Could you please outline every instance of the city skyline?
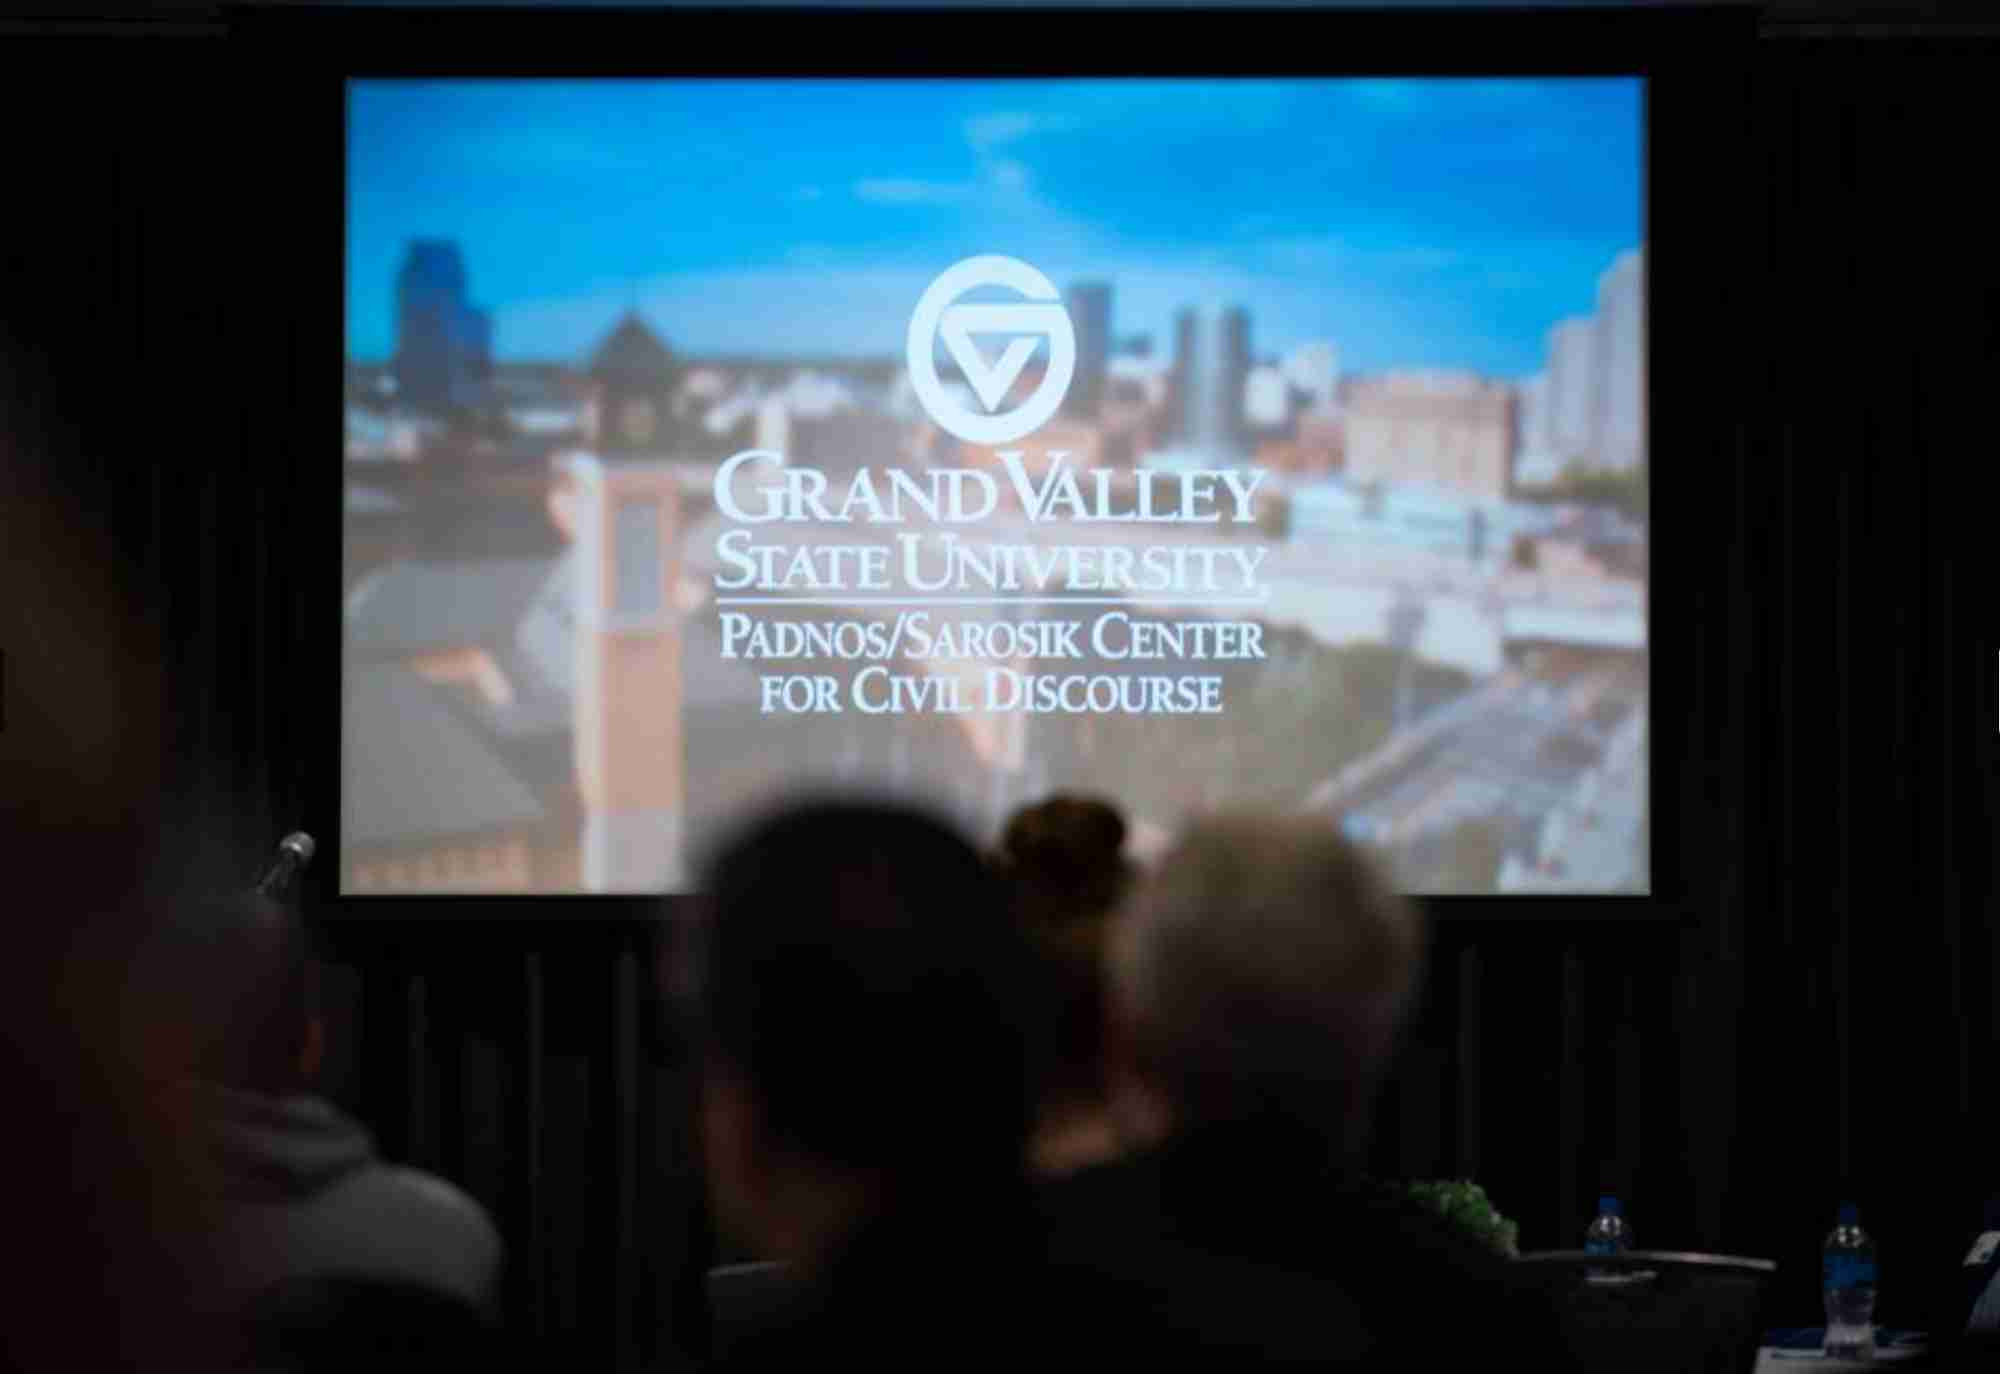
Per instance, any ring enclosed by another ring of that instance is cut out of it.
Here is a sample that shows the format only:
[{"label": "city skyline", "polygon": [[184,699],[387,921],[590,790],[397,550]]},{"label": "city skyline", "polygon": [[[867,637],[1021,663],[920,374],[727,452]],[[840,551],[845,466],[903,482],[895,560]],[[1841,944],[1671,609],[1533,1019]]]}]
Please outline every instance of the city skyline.
[{"label": "city skyline", "polygon": [[1206,82],[365,82],[351,88],[347,356],[386,360],[394,343],[393,280],[413,238],[449,238],[463,249],[473,304],[492,313],[495,359],[577,361],[635,306],[680,351],[696,354],[894,356],[914,298],[942,266],[974,251],[1012,251],[1065,285],[1098,280],[1114,287],[1113,338],[1150,335],[1157,355],[1186,304],[1236,304],[1254,317],[1259,357],[1330,337],[1351,369],[1453,368],[1522,379],[1542,369],[1549,325],[1593,310],[1599,274],[1642,240],[1641,83],[1633,80]]}]

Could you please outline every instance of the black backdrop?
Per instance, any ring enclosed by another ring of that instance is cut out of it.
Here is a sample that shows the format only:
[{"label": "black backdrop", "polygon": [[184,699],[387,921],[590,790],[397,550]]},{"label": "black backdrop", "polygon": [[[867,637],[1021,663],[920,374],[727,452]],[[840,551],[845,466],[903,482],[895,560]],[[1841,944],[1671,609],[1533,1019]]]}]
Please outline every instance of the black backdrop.
[{"label": "black backdrop", "polygon": [[[1926,1325],[1979,1199],[1999,1186],[2000,950],[1994,936],[2000,692],[1990,611],[2000,272],[1981,191],[1991,177],[1990,44],[1747,33],[1715,56],[1712,83],[1657,111],[1713,144],[1711,200],[1675,210],[1681,325],[1701,338],[1662,339],[1654,456],[1663,591],[1655,625],[1660,884],[1677,921],[1579,923],[1545,902],[1504,920],[1445,908],[1425,1012],[1386,1101],[1379,1164],[1398,1173],[1478,1177],[1537,1249],[1574,1243],[1600,1189],[1620,1191],[1643,1244],[1771,1255],[1785,1266],[1780,1297],[1800,1323],[1816,1319],[1815,1248],[1838,1198],[1854,1196],[1885,1247],[1884,1320]],[[299,679],[338,629],[300,550],[325,548],[324,432],[306,428],[338,342],[313,336],[329,305],[300,296],[299,258],[323,250],[338,198],[303,199],[272,157],[270,88],[244,83],[221,29],[11,47],[10,124],[20,145],[0,247],[6,434],[59,466],[85,517],[117,535],[133,594],[164,630],[175,795],[168,814],[190,858],[246,872],[295,818],[327,813],[324,685]],[[522,1328],[605,1364],[677,1363],[699,1348],[697,1273],[710,1256],[683,1111],[689,1082],[672,1036],[653,1033],[651,939],[627,924],[346,926],[338,939],[336,1091],[375,1126],[388,1153],[457,1177],[493,1208],[512,1244],[511,1307]]]}]

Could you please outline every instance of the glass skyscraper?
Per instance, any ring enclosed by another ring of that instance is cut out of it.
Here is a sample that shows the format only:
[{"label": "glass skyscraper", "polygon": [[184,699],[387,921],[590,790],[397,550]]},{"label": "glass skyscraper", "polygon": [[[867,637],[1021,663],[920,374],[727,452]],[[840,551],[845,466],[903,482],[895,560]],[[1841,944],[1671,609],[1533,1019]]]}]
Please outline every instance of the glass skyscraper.
[{"label": "glass skyscraper", "polygon": [[397,342],[394,368],[399,396],[407,405],[430,412],[475,403],[491,372],[491,315],[470,305],[465,268],[457,244],[442,240],[414,240],[396,279]]}]

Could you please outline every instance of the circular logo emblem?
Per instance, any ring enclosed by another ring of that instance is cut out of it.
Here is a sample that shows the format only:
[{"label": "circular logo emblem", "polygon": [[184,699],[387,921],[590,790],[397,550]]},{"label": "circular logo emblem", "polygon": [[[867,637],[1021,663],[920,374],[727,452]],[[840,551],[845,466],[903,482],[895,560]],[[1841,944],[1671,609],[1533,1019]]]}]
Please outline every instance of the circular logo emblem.
[{"label": "circular logo emblem", "polygon": [[[1073,325],[1052,282],[1037,269],[1012,257],[985,255],[964,259],[939,275],[921,295],[908,327],[907,361],[914,391],[927,412],[940,427],[966,442],[990,445],[1007,444],[1035,430],[1054,415],[1071,383],[1077,358]],[[1023,404],[1008,412],[994,413],[1044,337],[1049,341],[1049,362],[1040,383]],[[985,412],[976,414],[949,395],[938,375],[934,345],[941,340]],[[979,287],[1004,287],[1024,298],[1021,303],[955,304],[959,297]],[[980,335],[1007,339],[996,359],[989,363],[973,340]]]}]

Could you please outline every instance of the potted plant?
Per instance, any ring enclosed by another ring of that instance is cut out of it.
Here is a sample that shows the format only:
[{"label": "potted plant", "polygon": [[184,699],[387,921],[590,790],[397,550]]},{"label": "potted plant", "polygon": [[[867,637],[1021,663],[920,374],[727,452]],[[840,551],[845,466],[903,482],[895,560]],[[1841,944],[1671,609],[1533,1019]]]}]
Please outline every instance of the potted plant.
[{"label": "potted plant", "polygon": [[1467,1235],[1510,1259],[1518,1256],[1518,1226],[1498,1212],[1479,1184],[1468,1180],[1407,1181],[1401,1189],[1411,1202],[1437,1212]]}]

